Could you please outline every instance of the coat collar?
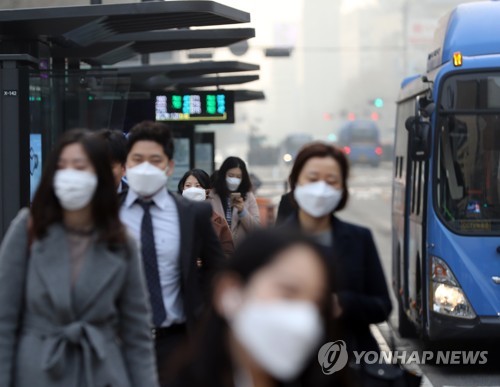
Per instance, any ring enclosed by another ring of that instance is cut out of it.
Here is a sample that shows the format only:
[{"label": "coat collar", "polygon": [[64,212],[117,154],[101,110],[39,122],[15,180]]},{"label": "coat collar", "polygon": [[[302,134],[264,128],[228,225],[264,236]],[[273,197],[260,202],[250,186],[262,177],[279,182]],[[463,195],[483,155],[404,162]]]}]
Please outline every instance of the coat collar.
[{"label": "coat collar", "polygon": [[[150,198],[154,203],[157,206],[161,209],[165,209],[168,203],[169,197],[170,192],[166,188],[162,188]],[[140,197],[134,190],[127,189],[126,193],[121,194],[126,195],[124,203],[124,207],[131,207]],[[124,192],[126,191],[121,191]]]},{"label": "coat collar", "polygon": [[52,303],[58,314],[64,320],[68,322],[74,320],[74,315],[71,304],[70,261],[68,243],[63,229],[60,224],[55,224],[50,226],[45,237],[39,240],[35,240],[32,246],[30,261],[34,266],[47,290]]},{"label": "coat collar", "polygon": [[67,235],[61,224],[55,224],[49,227],[47,234],[43,239],[35,241],[32,248],[31,259],[48,292],[50,298],[55,308],[65,321],[72,321],[77,316],[83,314],[96,298],[106,287],[124,261],[121,257],[109,251],[105,244],[93,242],[86,253],[81,271],[73,289],[71,282],[71,275],[70,256]]},{"label": "coat collar", "polygon": [[[213,210],[218,214],[224,219],[226,219],[226,216],[222,202],[223,198],[212,190],[209,195],[209,199],[211,200],[212,204]],[[234,235],[239,222],[239,217],[236,208],[232,208],[231,217],[231,223],[230,227],[231,231]],[[251,194],[250,191],[247,196]]]}]

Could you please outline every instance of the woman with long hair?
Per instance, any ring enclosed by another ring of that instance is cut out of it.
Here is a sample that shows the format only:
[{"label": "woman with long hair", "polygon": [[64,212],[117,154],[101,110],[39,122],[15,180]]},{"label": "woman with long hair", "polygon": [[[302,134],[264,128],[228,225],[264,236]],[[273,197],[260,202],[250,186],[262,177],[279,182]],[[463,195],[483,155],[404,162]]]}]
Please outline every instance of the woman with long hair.
[{"label": "woman with long hair", "polygon": [[73,130],[65,133],[49,156],[31,209],[22,209],[12,223],[2,243],[0,251],[0,281],[2,288],[0,295],[0,386],[30,387],[158,386],[150,325],[150,311],[137,246],[127,235],[118,217],[118,201],[106,145],[101,139],[85,130]]},{"label": "woman with long hair", "polygon": [[216,175],[212,190],[210,194],[213,210],[225,218],[231,230],[235,244],[236,245],[243,240],[245,235],[260,226],[260,221],[259,210],[255,196],[251,191],[252,186],[245,162],[238,157],[230,156],[222,164]]}]

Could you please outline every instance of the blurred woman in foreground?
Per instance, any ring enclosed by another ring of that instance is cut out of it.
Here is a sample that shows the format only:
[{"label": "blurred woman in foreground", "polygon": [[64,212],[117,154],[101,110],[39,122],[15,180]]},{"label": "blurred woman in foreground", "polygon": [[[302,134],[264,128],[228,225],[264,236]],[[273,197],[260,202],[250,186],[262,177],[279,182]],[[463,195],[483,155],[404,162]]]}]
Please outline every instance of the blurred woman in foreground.
[{"label": "blurred woman in foreground", "polygon": [[76,130],[65,133],[49,157],[31,208],[22,209],[12,223],[1,245],[0,256],[0,385],[22,387],[82,387],[105,386],[158,387],[150,325],[151,315],[142,270],[142,265],[135,241],[127,235],[118,217],[118,202],[107,148],[101,139],[87,131]]},{"label": "blurred woman in foreground", "polygon": [[212,302],[212,308],[188,357],[182,365],[176,379],[176,386],[201,387],[270,387],[290,385],[308,386],[319,385],[314,383],[295,384],[304,378],[309,365],[321,369],[316,360],[318,348],[324,338],[331,312],[329,302],[330,293],[326,267],[320,249],[305,237],[293,234],[284,234],[276,230],[261,230],[249,235],[237,248],[233,257],[215,281]]}]

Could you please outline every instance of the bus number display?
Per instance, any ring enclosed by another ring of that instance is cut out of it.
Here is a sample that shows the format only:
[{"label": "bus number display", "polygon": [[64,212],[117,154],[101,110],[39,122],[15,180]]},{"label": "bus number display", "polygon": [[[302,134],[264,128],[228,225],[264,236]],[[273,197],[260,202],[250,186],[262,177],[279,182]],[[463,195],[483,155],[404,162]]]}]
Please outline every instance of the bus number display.
[{"label": "bus number display", "polygon": [[191,93],[168,93],[156,96],[155,107],[155,119],[158,121],[167,121],[188,122],[192,121],[215,122],[233,122],[232,113],[232,107],[226,92],[195,92]]}]

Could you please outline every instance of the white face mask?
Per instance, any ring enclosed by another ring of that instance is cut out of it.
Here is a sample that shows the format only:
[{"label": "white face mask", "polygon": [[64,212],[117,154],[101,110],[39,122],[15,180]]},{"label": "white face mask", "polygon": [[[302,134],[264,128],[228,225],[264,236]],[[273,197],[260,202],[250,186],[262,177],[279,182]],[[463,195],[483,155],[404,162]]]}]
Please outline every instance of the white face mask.
[{"label": "white face mask", "polygon": [[206,198],[206,190],[200,187],[191,187],[183,190],[182,195],[183,196],[191,200],[198,201],[204,201]]},{"label": "white face mask", "polygon": [[97,187],[98,181],[97,177],[94,173],[86,171],[82,171],[68,168],[57,170],[54,176],[53,185],[55,194],[59,201],[63,209],[70,211],[80,210],[89,204],[93,197]]},{"label": "white face mask", "polygon": [[226,182],[227,186],[230,191],[236,191],[241,183],[241,179],[240,178],[230,177],[226,177]]},{"label": "white face mask", "polygon": [[281,381],[289,381],[294,378],[303,370],[307,361],[319,343],[323,333],[323,326],[318,308],[310,302],[302,301],[292,301],[284,300],[274,302],[250,301],[243,304],[230,319],[229,323],[237,340],[242,344],[256,362],[271,375]]},{"label": "white face mask", "polygon": [[338,205],[342,197],[342,190],[335,189],[323,181],[319,181],[313,183],[297,186],[294,191],[294,197],[301,209],[310,215],[318,218],[330,214]]},{"label": "white face mask", "polygon": [[157,192],[162,188],[166,186],[168,178],[167,174],[168,166],[166,170],[162,170],[148,162],[144,162],[132,168],[127,168],[126,173],[127,181],[130,188],[140,196],[151,196]]}]

